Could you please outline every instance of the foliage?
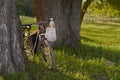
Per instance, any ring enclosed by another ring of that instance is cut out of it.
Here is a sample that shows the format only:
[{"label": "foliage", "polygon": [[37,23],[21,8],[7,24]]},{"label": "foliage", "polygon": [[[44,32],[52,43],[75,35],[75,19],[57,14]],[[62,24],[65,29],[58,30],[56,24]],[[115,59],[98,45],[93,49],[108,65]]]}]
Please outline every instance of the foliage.
[{"label": "foliage", "polygon": [[[114,4],[118,1],[116,0],[110,0],[112,1],[111,4],[109,0],[94,0],[89,7],[87,13],[87,15],[97,16],[101,16],[104,17],[102,16],[111,17],[119,17],[120,15],[120,9],[117,8],[119,4],[115,4],[117,5]],[[117,6],[117,7],[116,8],[116,6]]]},{"label": "foliage", "polygon": [[16,5],[20,15],[29,16],[34,16],[34,0],[16,0]]},{"label": "foliage", "polygon": [[112,5],[114,9],[116,9],[120,10],[120,6],[119,3],[120,5],[120,0],[107,0],[110,4],[111,5]]}]

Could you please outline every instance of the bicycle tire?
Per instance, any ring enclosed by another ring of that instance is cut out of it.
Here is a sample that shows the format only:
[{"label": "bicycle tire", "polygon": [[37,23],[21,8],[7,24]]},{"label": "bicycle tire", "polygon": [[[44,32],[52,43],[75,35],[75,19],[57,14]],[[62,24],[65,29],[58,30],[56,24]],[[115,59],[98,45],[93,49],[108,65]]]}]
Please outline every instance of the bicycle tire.
[{"label": "bicycle tire", "polygon": [[42,51],[43,58],[48,68],[54,71],[55,69],[55,60],[52,49],[48,41],[46,40],[44,40],[43,44],[44,44],[42,48],[41,47]]}]

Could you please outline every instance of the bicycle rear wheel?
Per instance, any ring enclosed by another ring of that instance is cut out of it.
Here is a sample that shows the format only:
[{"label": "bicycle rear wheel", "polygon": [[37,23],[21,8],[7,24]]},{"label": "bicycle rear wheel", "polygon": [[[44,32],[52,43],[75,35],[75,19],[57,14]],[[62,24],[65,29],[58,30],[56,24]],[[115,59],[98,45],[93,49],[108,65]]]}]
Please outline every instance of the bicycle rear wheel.
[{"label": "bicycle rear wheel", "polygon": [[54,70],[55,68],[55,61],[52,49],[48,41],[46,40],[44,40],[43,45],[44,46],[40,49],[42,50],[43,58],[46,64],[49,69]]},{"label": "bicycle rear wheel", "polygon": [[31,37],[26,37],[24,41],[24,49],[25,53],[27,53],[27,56],[30,56],[28,57],[33,56],[34,52],[33,54],[33,45]]}]

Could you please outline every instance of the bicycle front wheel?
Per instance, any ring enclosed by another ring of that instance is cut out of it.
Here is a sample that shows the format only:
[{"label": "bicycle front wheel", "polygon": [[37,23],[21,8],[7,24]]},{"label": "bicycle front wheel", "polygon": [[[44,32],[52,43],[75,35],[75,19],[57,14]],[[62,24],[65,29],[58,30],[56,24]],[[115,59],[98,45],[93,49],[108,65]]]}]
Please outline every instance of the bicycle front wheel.
[{"label": "bicycle front wheel", "polygon": [[52,49],[48,41],[46,40],[44,40],[44,45],[42,49],[43,57],[46,64],[48,68],[54,70],[55,68],[55,61]]}]

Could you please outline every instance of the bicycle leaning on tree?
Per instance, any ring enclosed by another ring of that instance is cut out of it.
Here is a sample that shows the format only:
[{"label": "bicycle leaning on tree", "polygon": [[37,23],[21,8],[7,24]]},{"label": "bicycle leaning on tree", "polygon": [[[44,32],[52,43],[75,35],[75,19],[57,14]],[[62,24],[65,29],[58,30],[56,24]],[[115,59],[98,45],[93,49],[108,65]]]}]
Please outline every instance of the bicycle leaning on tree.
[{"label": "bicycle leaning on tree", "polygon": [[[38,23],[38,27],[36,31],[31,35],[30,32],[32,24],[26,24],[22,25],[24,30],[24,45],[25,51],[29,51],[34,54],[36,54],[37,48],[40,48],[40,51],[43,57],[43,59],[46,64],[48,68],[54,70],[55,68],[55,60],[51,45],[50,46],[50,42],[52,42],[56,40],[56,33],[55,26],[53,18],[49,18],[51,19],[41,21]],[[48,24],[49,26],[47,27],[46,25]]]}]

